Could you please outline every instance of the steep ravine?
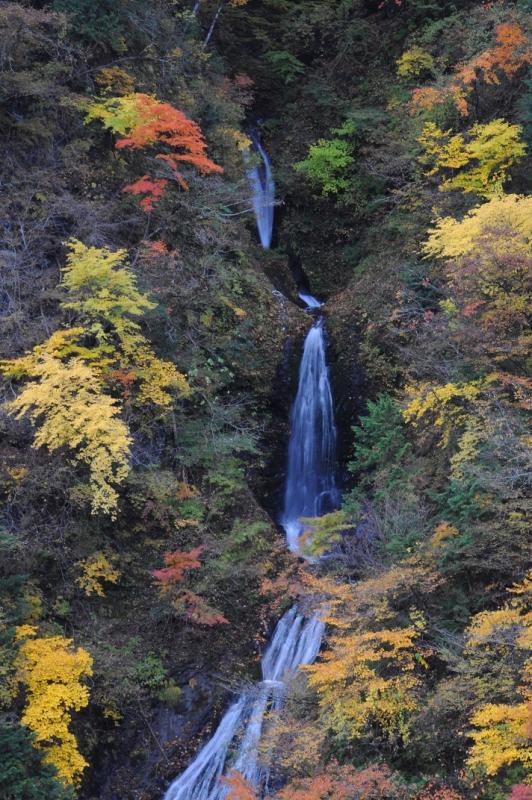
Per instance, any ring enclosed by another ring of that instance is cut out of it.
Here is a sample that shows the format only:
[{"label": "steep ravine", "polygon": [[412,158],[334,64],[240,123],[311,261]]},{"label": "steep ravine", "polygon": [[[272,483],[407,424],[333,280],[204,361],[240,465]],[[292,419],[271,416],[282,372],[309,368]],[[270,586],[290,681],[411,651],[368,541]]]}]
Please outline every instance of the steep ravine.
[{"label": "steep ravine", "polygon": [[[292,406],[288,436],[278,437],[284,446],[274,448],[270,464],[275,476],[270,491],[263,494],[263,501],[284,530],[288,549],[300,554],[301,517],[322,515],[338,507],[340,500],[337,457],[338,439],[329,375],[325,321],[321,302],[311,295],[308,279],[300,263],[293,261],[291,271],[300,302],[305,306],[305,318],[314,317],[306,336],[299,366],[296,393],[292,386],[290,363],[296,349],[287,335],[284,356],[278,372],[278,396],[286,398],[295,397]],[[231,703],[186,769],[171,783],[164,796],[165,800],[222,800],[226,793],[223,777],[231,768],[236,770],[263,796],[269,795],[269,769],[257,753],[267,710],[281,706],[286,688],[284,681],[294,674],[301,663],[312,663],[318,653],[324,628],[318,616],[306,618],[295,603],[278,623],[262,658],[262,679],[255,690],[244,689]],[[274,219],[275,185],[267,154],[257,140],[255,146],[263,164],[248,170],[259,237],[264,250],[270,250]],[[286,400],[275,409],[287,420]],[[282,305],[291,302],[281,291],[275,290]],[[283,460],[287,471],[278,470]]]}]

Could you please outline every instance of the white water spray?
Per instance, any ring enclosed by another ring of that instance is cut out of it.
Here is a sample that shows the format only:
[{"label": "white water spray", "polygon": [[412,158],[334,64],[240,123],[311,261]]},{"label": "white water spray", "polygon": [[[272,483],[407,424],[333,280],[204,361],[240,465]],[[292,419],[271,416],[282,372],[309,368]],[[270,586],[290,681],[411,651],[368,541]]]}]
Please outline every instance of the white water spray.
[{"label": "white water spray", "polygon": [[324,304],[312,295],[304,291],[299,291],[298,294],[299,298],[305,303],[308,309],[315,309],[320,307]]},{"label": "white water spray", "polygon": [[315,323],[307,335],[300,367],[298,391],[291,412],[291,432],[289,444],[288,462],[283,513],[280,521],[285,530],[289,549],[295,552],[299,549],[299,540],[302,532],[301,517],[316,517],[333,510],[339,505],[339,494],[335,481],[336,433],[332,396],[325,354],[325,339],[323,321],[320,317]]},{"label": "white water spray", "polygon": [[252,200],[260,241],[264,249],[269,249],[271,245],[273,230],[275,193],[275,185],[269,160],[267,155],[259,141],[255,139],[254,144],[256,153],[261,157],[261,164],[254,166],[247,170],[247,174],[252,190]]}]

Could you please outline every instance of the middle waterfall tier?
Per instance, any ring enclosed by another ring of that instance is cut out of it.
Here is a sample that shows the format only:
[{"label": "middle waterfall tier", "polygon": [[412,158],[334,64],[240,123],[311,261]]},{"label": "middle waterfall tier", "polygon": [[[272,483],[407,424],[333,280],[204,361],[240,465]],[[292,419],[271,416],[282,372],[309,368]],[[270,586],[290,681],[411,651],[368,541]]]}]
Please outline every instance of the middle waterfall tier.
[{"label": "middle waterfall tier", "polygon": [[326,358],[326,345],[323,321],[320,317],[306,336],[300,368],[298,389],[291,413],[291,430],[289,442],[288,462],[283,511],[281,523],[286,532],[288,548],[293,551],[299,551],[302,528],[301,517],[316,517],[336,509],[341,501],[336,481],[336,444],[337,438],[331,389]]}]

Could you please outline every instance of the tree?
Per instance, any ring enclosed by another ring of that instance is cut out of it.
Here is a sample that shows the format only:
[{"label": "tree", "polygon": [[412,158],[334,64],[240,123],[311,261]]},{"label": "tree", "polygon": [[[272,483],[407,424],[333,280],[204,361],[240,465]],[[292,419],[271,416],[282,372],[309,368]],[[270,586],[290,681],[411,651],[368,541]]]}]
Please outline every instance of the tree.
[{"label": "tree", "polygon": [[430,53],[418,46],[413,46],[404,52],[397,61],[397,74],[401,77],[406,78],[417,77],[423,74],[432,72],[434,65],[434,59]]},{"label": "tree", "polygon": [[60,781],[57,776],[57,771],[51,763],[43,763],[42,753],[33,746],[34,736],[26,727],[2,722],[0,726],[0,751],[2,755],[0,762],[0,795],[5,800],[69,800],[71,793]]},{"label": "tree", "polygon": [[407,794],[396,779],[395,775],[386,764],[375,764],[359,770],[349,765],[340,766],[335,762],[330,762],[324,771],[311,778],[300,779],[292,782],[275,796],[276,800],[397,800],[406,799]]},{"label": "tree", "polygon": [[36,627],[25,625],[17,628],[17,637],[21,642],[17,663],[19,680],[25,685],[27,696],[22,721],[35,735],[35,746],[44,751],[44,762],[51,764],[56,768],[59,776],[65,784],[79,784],[84,769],[89,765],[78,750],[76,739],[70,730],[71,714],[87,706],[89,701],[89,690],[81,681],[92,674],[92,658],[84,648],[72,649],[72,640],[60,636],[38,637]]},{"label": "tree", "polygon": [[399,405],[390,395],[379,394],[376,400],[368,400],[366,413],[361,416],[358,425],[352,429],[354,435],[353,456],[347,467],[351,473],[361,473],[357,481],[357,487],[364,489],[372,489],[372,496],[377,499],[386,491],[395,489],[404,476],[403,462],[411,452],[411,446],[406,437],[406,428]]},{"label": "tree", "polygon": [[[412,106],[414,111],[421,109],[428,110],[450,98],[462,116],[467,117],[470,113],[468,98],[474,86],[477,87],[482,80],[486,85],[500,84],[502,77],[510,80],[523,68],[532,62],[532,50],[529,45],[529,39],[519,24],[513,21],[499,24],[495,28],[495,45],[485,50],[467,61],[456,66],[452,78],[443,86],[428,86],[415,89],[412,93]],[[410,59],[405,62],[404,69],[408,69]],[[401,58],[408,56],[408,51]]]},{"label": "tree", "polygon": [[105,592],[102,582],[117,584],[121,573],[114,567],[111,559],[103,552],[98,552],[85,559],[77,562],[76,566],[81,570],[81,574],[76,578],[76,582],[82,589],[87,596],[95,594],[100,597],[105,597]]},{"label": "tree", "polygon": [[131,438],[127,424],[118,418],[120,411],[117,401],[103,393],[103,380],[96,370],[77,357],[69,359],[67,364],[50,354],[34,356],[33,363],[26,374],[30,380],[22,389],[19,395],[5,406],[8,412],[19,418],[27,415],[33,423],[38,425],[33,442],[33,447],[45,447],[52,452],[64,447],[74,450],[74,461],[82,463],[88,469],[92,511],[116,515],[118,496],[115,486],[123,481],[129,472],[129,458]]},{"label": "tree", "polygon": [[461,221],[448,216],[438,220],[435,228],[429,230],[429,235],[424,247],[425,255],[442,257],[449,259],[466,255],[476,255],[481,244],[482,236],[491,230],[499,228],[512,230],[514,236],[518,236],[528,247],[532,242],[532,197],[510,194],[499,197],[495,197],[468,212]]},{"label": "tree", "polygon": [[75,240],[69,243],[69,252],[61,284],[67,293],[61,307],[77,314],[81,326],[57,331],[26,355],[0,364],[6,377],[27,379],[19,395],[4,407],[17,418],[28,416],[38,427],[34,440],[34,447],[46,446],[51,452],[66,446],[75,452],[74,460],[89,468],[92,511],[115,515],[118,501],[117,487],[128,475],[131,438],[128,426],[119,417],[122,408],[119,400],[106,394],[114,384],[119,383],[124,398],[131,395],[133,386],[138,387],[134,397],[140,405],[149,403],[165,408],[172,404],[175,393],[184,398],[191,391],[184,375],[171,363],[158,358],[143,335],[137,318],[156,305],[138,291],[134,275],[125,264],[125,250],[113,252],[105,248],[90,248]]},{"label": "tree", "polygon": [[431,428],[438,433],[440,440],[440,446],[447,447],[450,443],[452,434],[462,426],[467,425],[471,420],[469,410],[489,384],[495,380],[495,376],[491,375],[485,378],[460,384],[449,383],[439,386],[428,383],[407,387],[407,394],[409,401],[403,412],[403,416],[406,422],[415,427],[421,424],[430,424]]},{"label": "tree", "polygon": [[347,532],[351,526],[351,522],[344,511],[339,510],[317,517],[309,518],[303,517],[300,521],[304,526],[301,542],[302,542],[305,552],[307,552],[312,556],[320,556],[330,550],[334,544],[340,541],[343,533]]},{"label": "tree", "polygon": [[[170,167],[170,176],[186,191],[189,186],[179,169],[181,164],[188,164],[194,167],[202,174],[220,173],[224,170],[207,157],[205,140],[199,126],[170,104],[161,102],[151,95],[138,93],[94,101],[89,106],[85,121],[99,120],[105,128],[120,136],[116,143],[117,150],[142,150],[151,146],[163,150],[154,157]],[[141,179],[123,188],[125,192],[144,195],[140,205],[147,211],[151,210],[163,194],[168,181],[165,177],[155,178],[145,174]]]},{"label": "tree", "polygon": [[352,145],[343,139],[336,138],[332,139],[320,139],[314,144],[310,146],[307,158],[294,164],[294,169],[302,174],[315,186],[320,189],[322,195],[337,195],[347,190],[351,184],[347,176],[348,168],[354,164],[353,149]]},{"label": "tree", "polygon": [[506,766],[520,764],[524,770],[529,771],[532,767],[532,754],[529,744],[530,696],[521,703],[510,705],[488,703],[473,714],[471,721],[476,728],[470,734],[474,741],[467,763],[472,767],[482,767],[488,775],[494,775]]},{"label": "tree", "polygon": [[511,196],[496,198],[468,213],[462,221],[446,218],[439,221],[436,228],[431,231],[424,250],[430,255],[437,255],[445,259],[444,269],[448,280],[450,298],[443,306],[449,316],[451,333],[477,355],[483,355],[496,362],[512,373],[526,370],[526,361],[530,344],[529,327],[530,323],[532,258],[531,244],[532,232],[532,203],[530,198]]},{"label": "tree", "polygon": [[205,625],[209,627],[219,624],[228,624],[228,620],[219,612],[208,604],[204,598],[189,589],[178,586],[184,579],[186,570],[201,568],[201,563],[198,558],[204,548],[200,546],[188,552],[178,551],[166,553],[164,557],[166,567],[153,571],[152,575],[159,584],[161,595],[170,598],[171,604],[179,615],[197,624]]},{"label": "tree", "polygon": [[423,683],[417,673],[420,667],[428,668],[422,654],[424,649],[418,643],[419,631],[414,627],[350,633],[333,637],[329,642],[330,648],[315,665],[303,667],[309,674],[309,683],[318,693],[320,705],[325,721],[336,731],[349,731],[350,737],[356,740],[372,733],[381,735],[391,743],[408,740],[410,720],[419,705],[419,693]]},{"label": "tree", "polygon": [[256,800],[257,796],[250,783],[245,779],[241,773],[234,769],[229,771],[228,775],[220,777],[222,784],[226,787],[225,800]]},{"label": "tree", "polygon": [[153,577],[164,587],[181,581],[184,577],[184,573],[190,569],[196,569],[200,567],[201,563],[198,558],[204,548],[200,546],[188,552],[176,551],[166,553],[164,557],[165,567],[159,570],[152,572]]},{"label": "tree", "polygon": [[467,193],[475,193],[486,197],[501,194],[503,185],[507,179],[510,168],[524,157],[526,146],[521,140],[522,127],[518,125],[512,125],[501,119],[496,119],[484,124],[475,124],[467,133],[467,140],[461,133],[453,134],[451,130],[444,131],[432,122],[426,123],[418,140],[424,151],[420,159],[421,163],[428,165],[427,176],[439,175],[443,178],[439,187],[442,191],[460,189]]}]

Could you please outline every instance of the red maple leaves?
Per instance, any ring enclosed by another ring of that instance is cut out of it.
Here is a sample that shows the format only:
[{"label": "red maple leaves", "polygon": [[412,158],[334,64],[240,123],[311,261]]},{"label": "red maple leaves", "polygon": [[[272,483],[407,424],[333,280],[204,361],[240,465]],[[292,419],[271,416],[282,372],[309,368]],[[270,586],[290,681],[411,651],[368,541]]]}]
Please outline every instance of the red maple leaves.
[{"label": "red maple leaves", "polygon": [[163,585],[166,586],[183,580],[185,571],[198,568],[202,565],[198,558],[203,550],[203,546],[199,546],[188,552],[178,550],[165,553],[164,557],[165,567],[161,569],[152,572],[152,576]]},{"label": "red maple leaves", "polygon": [[[184,113],[167,103],[161,102],[149,95],[139,93],[129,96],[132,109],[132,122],[126,134],[116,142],[116,148],[120,150],[128,149],[137,150],[150,146],[161,145],[165,150],[154,157],[170,166],[173,178],[177,181],[183,190],[188,190],[188,184],[178,168],[183,163],[193,165],[201,174],[222,173],[224,169],[209,158],[206,153],[206,143],[199,125],[186,117]],[[140,202],[141,207],[146,211],[151,211],[163,194],[168,183],[167,179],[145,175],[137,181],[124,187],[123,191],[144,196]]]}]

